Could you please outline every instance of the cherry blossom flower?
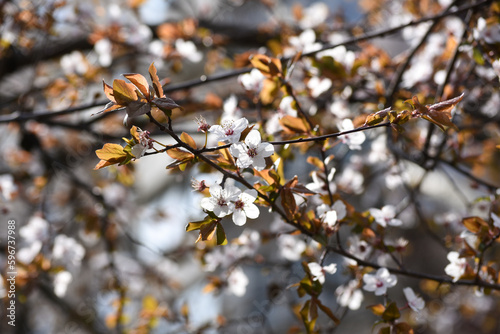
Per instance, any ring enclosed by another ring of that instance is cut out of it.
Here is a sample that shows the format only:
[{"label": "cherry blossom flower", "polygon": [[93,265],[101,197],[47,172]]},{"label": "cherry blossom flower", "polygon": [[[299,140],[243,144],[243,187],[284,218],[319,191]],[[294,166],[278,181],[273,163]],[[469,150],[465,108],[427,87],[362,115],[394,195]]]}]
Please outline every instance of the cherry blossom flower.
[{"label": "cherry blossom flower", "polygon": [[55,273],[53,285],[54,283],[54,293],[59,297],[63,297],[66,295],[67,289],[69,285],[72,280],[72,276],[70,272],[66,271],[61,271],[56,274]]},{"label": "cherry blossom flower", "polygon": [[88,62],[84,55],[79,51],[74,51],[61,57],[60,61],[60,65],[66,75],[75,74],[80,75],[84,75],[88,71],[89,67]]},{"label": "cherry blossom flower", "polygon": [[393,287],[397,284],[397,277],[389,272],[387,268],[381,268],[377,270],[376,274],[363,274],[363,280],[365,284],[362,288],[367,291],[374,292],[378,296],[382,295],[386,293],[388,288]]},{"label": "cherry blossom flower", "polygon": [[234,204],[234,210],[232,218],[234,223],[239,226],[245,225],[247,217],[251,219],[255,219],[259,216],[260,212],[257,206],[253,204],[257,197],[257,191],[254,189],[250,189],[240,193],[238,198]]},{"label": "cherry blossom flower", "polygon": [[453,277],[453,282],[455,282],[459,280],[461,276],[465,273],[466,269],[467,261],[465,258],[461,258],[458,256],[460,256],[458,252],[453,251],[448,253],[447,258],[450,262],[445,268],[445,273],[450,276]]},{"label": "cherry blossom flower", "polygon": [[321,79],[318,77],[313,77],[308,81],[307,86],[311,91],[311,96],[315,98],[319,96],[328,90],[332,86],[332,82],[329,78],[325,78]]},{"label": "cherry blossom flower", "polygon": [[[351,150],[360,150],[361,148],[361,144],[365,141],[366,137],[364,133],[360,131],[344,135],[339,136],[338,138],[342,140],[343,143],[348,145]],[[353,130],[354,126],[351,120],[349,119],[344,119],[339,126],[339,130],[343,132],[344,131]]]},{"label": "cherry blossom flower", "polygon": [[243,74],[238,77],[238,80],[240,83],[246,90],[255,92],[259,92],[262,88],[265,77],[258,69],[253,69],[248,73]]},{"label": "cherry blossom flower", "polygon": [[480,39],[484,40],[487,44],[494,44],[500,42],[500,24],[494,24],[488,26],[486,21],[484,18],[480,17],[477,22],[477,28],[473,30],[473,35],[475,39]]},{"label": "cherry blossom flower", "polygon": [[17,187],[11,174],[2,174],[4,175],[0,175],[0,199],[3,201],[9,201],[13,199],[16,195],[17,193]]},{"label": "cherry blossom flower", "polygon": [[304,53],[312,52],[321,49],[321,44],[316,42],[316,35],[313,29],[306,29],[298,36],[293,36],[289,38],[289,42],[291,46],[296,50],[294,51],[300,51]]},{"label": "cherry blossom flower", "polygon": [[285,96],[281,101],[279,106],[276,112],[267,120],[265,125],[266,133],[273,134],[280,132],[283,129],[279,121],[283,116],[288,115],[295,117],[297,116],[297,112],[293,106],[294,99],[290,96]]},{"label": "cherry blossom flower", "polygon": [[248,278],[244,272],[240,267],[235,267],[231,272],[227,279],[228,287],[229,291],[233,293],[234,295],[240,297],[246,294],[246,288],[249,282]]},{"label": "cherry blossom flower", "polygon": [[235,143],[239,141],[242,132],[247,128],[248,124],[248,120],[246,118],[242,118],[236,121],[232,120],[227,120],[223,121],[221,125],[214,125],[210,127],[209,132],[215,134],[217,137],[217,141],[226,141],[230,143]]},{"label": "cherry blossom flower", "polygon": [[326,204],[322,204],[317,207],[317,213],[324,223],[331,227],[335,226],[338,220],[342,220],[346,215],[346,209],[345,205],[342,201],[338,200],[331,207]]},{"label": "cherry blossom flower", "polygon": [[246,137],[244,143],[235,143],[229,149],[231,154],[237,159],[236,163],[239,168],[246,168],[252,165],[257,171],[263,170],[266,166],[265,158],[271,156],[274,152],[274,146],[268,142],[262,144],[260,132],[252,129]]},{"label": "cherry blossom flower", "polygon": [[191,41],[185,41],[182,39],[177,39],[175,42],[175,47],[177,51],[182,57],[187,59],[191,62],[196,63],[201,61],[203,56],[201,52],[197,50],[196,45]]},{"label": "cherry blossom flower", "polygon": [[206,119],[202,116],[198,116],[200,117],[196,117],[195,120],[198,125],[198,127],[197,131],[200,132],[207,133],[209,130],[211,126],[207,123]]},{"label": "cherry blossom flower", "polygon": [[371,215],[372,215],[375,220],[375,222],[383,227],[386,227],[387,225],[394,226],[400,226],[402,225],[402,221],[398,219],[394,218],[396,214],[395,209],[392,205],[387,205],[379,209],[373,208],[369,210]]},{"label": "cherry blossom flower", "polygon": [[62,260],[66,264],[71,264],[79,267],[81,261],[85,254],[85,248],[81,245],[74,239],[65,235],[61,235],[56,236],[54,241],[53,254],[53,258]]},{"label": "cherry blossom flower", "polygon": [[303,240],[291,235],[287,234],[283,234],[278,237],[277,242],[279,249],[280,255],[284,258],[290,261],[296,261],[300,259],[302,254],[306,249],[306,244]]},{"label": "cherry blossom flower", "polygon": [[[325,183],[323,174],[316,172],[318,171],[314,171],[311,173],[311,177],[313,182],[306,184],[306,188],[314,192],[320,193],[328,191],[327,190],[327,184]],[[336,184],[332,181],[335,174],[336,170],[335,168],[331,168],[327,178],[328,182],[328,188],[329,186],[331,192],[334,193],[336,192]]]},{"label": "cherry blossom flower", "polygon": [[191,185],[194,191],[203,192],[207,187],[205,180],[203,180],[199,181],[194,178],[192,178],[191,183]]},{"label": "cherry blossom flower", "polygon": [[103,38],[96,42],[94,46],[94,49],[98,56],[98,60],[99,64],[103,67],[107,67],[111,65],[112,61],[112,44],[109,39],[105,38]]},{"label": "cherry blossom flower", "polygon": [[302,18],[300,20],[299,24],[302,29],[307,29],[316,27],[324,22],[327,18],[329,14],[329,8],[325,3],[321,2],[315,2],[304,10]]},{"label": "cherry blossom flower", "polygon": [[[352,255],[361,260],[365,260],[372,251],[372,246],[364,240],[360,239],[359,235],[355,235],[348,238],[348,252]],[[354,260],[346,258],[346,262],[350,265],[355,265],[358,263]]]},{"label": "cherry blossom flower", "polygon": [[500,217],[494,213],[493,214],[492,212],[491,217],[493,221],[493,225],[498,228],[500,228]]},{"label": "cherry blossom flower", "polygon": [[337,303],[343,307],[347,307],[352,310],[356,310],[359,309],[364,298],[362,291],[359,288],[359,282],[356,280],[352,280],[347,284],[338,286],[334,294],[337,296]]},{"label": "cherry blossom flower", "polygon": [[217,217],[221,218],[226,216],[232,213],[235,209],[235,205],[233,202],[237,201],[240,194],[241,190],[234,186],[227,186],[224,188],[217,184],[210,186],[209,190],[211,197],[202,199],[201,204],[202,208],[208,211],[212,211]]},{"label": "cherry blossom flower", "polygon": [[421,311],[425,306],[425,302],[422,298],[417,296],[414,292],[412,288],[408,287],[407,287],[403,289],[403,292],[408,302],[408,306],[412,309],[417,312]]},{"label": "cherry blossom flower", "polygon": [[137,143],[132,147],[131,152],[133,156],[137,159],[141,158],[145,153],[147,150],[153,148],[153,140],[149,137],[150,133],[149,131],[143,131],[139,128],[137,128],[137,131],[139,135],[139,143]]},{"label": "cherry blossom flower", "polygon": [[241,118],[241,111],[238,107],[238,101],[236,95],[232,94],[229,98],[224,101],[223,108],[223,113],[221,117],[222,121],[229,119],[232,119]]},{"label": "cherry blossom flower", "polygon": [[334,274],[337,270],[337,265],[333,263],[327,266],[322,266],[316,262],[312,262],[307,264],[313,278],[313,281],[319,281],[320,284],[324,284],[325,280],[325,273]]}]

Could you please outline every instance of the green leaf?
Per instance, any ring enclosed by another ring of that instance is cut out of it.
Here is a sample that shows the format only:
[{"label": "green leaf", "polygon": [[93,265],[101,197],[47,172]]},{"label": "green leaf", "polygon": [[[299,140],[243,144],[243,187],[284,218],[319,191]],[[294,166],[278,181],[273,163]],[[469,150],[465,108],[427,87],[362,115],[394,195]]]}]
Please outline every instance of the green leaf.
[{"label": "green leaf", "polygon": [[186,225],[186,230],[187,232],[200,229],[202,226],[212,222],[215,219],[211,218],[213,217],[207,216],[202,221],[190,222]]},{"label": "green leaf", "polygon": [[313,302],[312,298],[311,300],[307,300],[300,311],[300,314],[304,323],[307,333],[313,333],[315,325],[317,318],[317,305]]},{"label": "green leaf", "polygon": [[217,226],[216,241],[217,245],[226,245],[228,242],[222,224],[218,223],[217,222]]},{"label": "green leaf", "polygon": [[396,320],[400,318],[401,315],[396,303],[394,302],[393,302],[389,304],[382,315],[382,317],[385,321],[389,321],[391,322]]}]

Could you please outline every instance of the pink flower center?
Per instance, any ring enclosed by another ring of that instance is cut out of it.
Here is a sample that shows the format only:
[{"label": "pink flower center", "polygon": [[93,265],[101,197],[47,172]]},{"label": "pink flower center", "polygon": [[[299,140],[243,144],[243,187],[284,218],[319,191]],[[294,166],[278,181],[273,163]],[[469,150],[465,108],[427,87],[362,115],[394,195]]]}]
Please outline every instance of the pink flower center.
[{"label": "pink flower center", "polygon": [[257,149],[255,148],[249,148],[247,152],[248,156],[252,158],[256,156],[257,156],[258,152],[257,154]]},{"label": "pink flower center", "polygon": [[227,206],[227,201],[223,198],[221,197],[217,199],[217,205],[222,206],[220,207],[224,206]]},{"label": "pink flower center", "polygon": [[236,209],[240,209],[240,210],[244,208],[244,202],[241,200],[237,200],[235,203],[235,207]]},{"label": "pink flower center", "polygon": [[226,136],[230,136],[234,134],[234,130],[231,128],[225,130],[225,134]]},{"label": "pink flower center", "polygon": [[383,287],[384,285],[384,283],[383,282],[378,280],[376,284],[376,287],[379,288]]}]

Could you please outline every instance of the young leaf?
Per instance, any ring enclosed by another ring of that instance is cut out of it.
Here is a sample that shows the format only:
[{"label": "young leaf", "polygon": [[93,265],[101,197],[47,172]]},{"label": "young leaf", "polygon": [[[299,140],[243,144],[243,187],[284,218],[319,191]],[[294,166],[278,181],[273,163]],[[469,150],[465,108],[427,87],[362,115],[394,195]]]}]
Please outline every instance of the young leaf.
[{"label": "young leaf", "polygon": [[104,82],[104,79],[103,82],[103,89],[106,96],[110,101],[116,103],[115,99],[113,95],[113,87],[112,87]]},{"label": "young leaf", "polygon": [[288,131],[298,133],[306,133],[308,132],[308,128],[302,119],[288,115],[285,115],[285,116],[281,118],[280,123],[283,127],[287,129]]},{"label": "young leaf", "polygon": [[336,325],[338,325],[340,324],[340,320],[334,315],[331,309],[324,305],[323,305],[319,299],[316,300],[318,306],[330,319],[334,321]]},{"label": "young leaf", "polygon": [[435,104],[423,106],[419,101],[417,96],[414,96],[412,100],[414,106],[416,110],[411,114],[414,116],[423,118],[437,125],[441,130],[446,131],[446,129],[450,127],[458,130],[455,124],[451,122],[452,117],[451,112],[456,105],[464,98],[464,92],[460,96],[444,101]]},{"label": "young leaf", "polygon": [[389,304],[382,315],[382,318],[386,321],[391,321],[391,322],[400,318],[401,315],[399,310],[395,302],[393,302]]},{"label": "young leaf", "polygon": [[476,217],[468,217],[463,219],[462,222],[465,227],[471,232],[474,233],[478,233],[481,229],[483,227],[487,229],[488,229],[488,225],[486,221],[479,217],[475,216]]},{"label": "young leaf", "polygon": [[109,143],[105,143],[102,149],[96,150],[96,154],[100,159],[111,162],[112,163],[116,163],[120,162],[123,158],[127,156],[127,153],[124,151],[122,146],[118,144]]},{"label": "young leaf", "polygon": [[195,149],[197,148],[196,143],[192,137],[188,134],[185,132],[183,132],[180,137],[180,138],[183,142],[187,144],[191,147]]},{"label": "young leaf", "polygon": [[159,81],[159,79],[157,75],[157,71],[155,65],[154,67],[154,62],[150,65],[149,70],[149,72],[151,80],[152,80],[154,89],[156,93],[156,96],[160,98],[164,96],[163,88],[162,87]]},{"label": "young leaf", "polygon": [[117,104],[125,106],[132,102],[137,101],[138,99],[135,86],[131,84],[126,82],[123,80],[115,79],[113,82],[113,96]]},{"label": "young leaf", "polygon": [[168,149],[167,153],[171,158],[184,162],[191,160],[194,158],[194,155],[191,153],[183,150],[179,148],[173,148],[169,150]]},{"label": "young leaf", "polygon": [[140,74],[135,74],[131,73],[133,74],[124,74],[122,75],[134,84],[145,98],[149,99],[149,85],[145,77]]},{"label": "young leaf", "polygon": [[368,115],[363,126],[369,126],[378,124],[382,122],[388,115],[391,109],[390,107],[379,111],[378,111],[375,113]]},{"label": "young leaf", "polygon": [[222,224],[218,223],[217,224],[216,241],[217,245],[226,245],[228,242],[226,236],[226,235],[222,226]]}]

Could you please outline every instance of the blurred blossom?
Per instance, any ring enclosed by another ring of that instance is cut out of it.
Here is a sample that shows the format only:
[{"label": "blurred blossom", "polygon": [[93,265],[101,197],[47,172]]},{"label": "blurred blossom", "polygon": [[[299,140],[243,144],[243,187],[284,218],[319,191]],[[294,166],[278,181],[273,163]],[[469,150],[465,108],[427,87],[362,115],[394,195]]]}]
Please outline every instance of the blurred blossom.
[{"label": "blurred blossom", "polygon": [[332,114],[338,118],[344,119],[352,115],[347,100],[340,98],[336,97],[338,98],[334,98],[332,104],[331,102],[330,107],[329,109]]},{"label": "blurred blossom", "polygon": [[31,243],[37,241],[43,242],[48,240],[49,234],[49,226],[48,222],[44,219],[38,216],[32,216],[29,221],[28,224],[20,228],[19,233],[20,235],[26,243]]},{"label": "blurred blossom", "polygon": [[61,57],[60,61],[60,65],[64,73],[67,75],[73,74],[84,75],[87,71],[89,67],[87,61],[84,56],[80,51],[74,51]]},{"label": "blurred blossom", "polygon": [[375,220],[375,222],[383,227],[392,226],[400,226],[402,225],[402,221],[398,219],[395,218],[396,212],[394,206],[390,205],[386,205],[380,209],[373,208],[369,210],[371,215]]},{"label": "blurred blossom", "polygon": [[493,225],[498,228],[500,228],[500,217],[494,213],[492,211],[491,216],[493,223]]},{"label": "blurred blossom", "polygon": [[232,144],[228,151],[236,158],[236,165],[241,168],[246,168],[251,166],[259,171],[265,169],[266,165],[265,158],[274,154],[274,146],[267,142],[261,142],[261,137],[260,132],[256,130],[252,130],[247,135],[243,143],[241,142]]},{"label": "blurred blossom", "polygon": [[284,96],[281,101],[279,106],[276,112],[266,121],[265,125],[266,133],[270,134],[274,134],[282,131],[282,127],[279,121],[283,116],[288,115],[295,117],[297,116],[297,111],[293,108],[293,104],[294,100],[291,96]]},{"label": "blurred blossom", "polygon": [[[150,53],[157,58],[162,59],[164,56],[165,58],[165,47],[164,42],[158,39],[156,39],[154,40],[148,44],[148,52]],[[157,66],[158,66],[156,63],[154,64]]]},{"label": "blurred blossom", "polygon": [[66,265],[70,264],[75,266],[79,266],[85,254],[85,248],[74,239],[65,235],[57,235],[54,241],[53,254],[53,258],[61,260]]},{"label": "blurred blossom", "polygon": [[311,5],[303,10],[303,15],[299,22],[300,29],[307,29],[316,27],[325,22],[328,17],[329,13],[329,8],[325,3],[321,2],[316,2]]},{"label": "blurred blossom", "polygon": [[72,276],[70,272],[66,271],[62,271],[55,274],[53,283],[54,285],[54,292],[57,296],[61,298],[65,296],[67,291],[67,289],[72,280]]},{"label": "blurred blossom", "polygon": [[295,52],[301,51],[299,52],[305,53],[312,52],[321,49],[322,45],[316,42],[316,36],[315,32],[311,29],[306,29],[298,36],[290,36],[289,41],[290,45],[293,47]]},{"label": "blurred blossom", "polygon": [[350,72],[354,63],[356,56],[353,51],[347,50],[345,46],[341,45],[336,47],[332,49],[328,49],[317,53],[316,58],[320,59],[323,57],[333,57],[334,61],[339,63],[343,65],[348,73]]},{"label": "blurred blossom", "polygon": [[258,231],[250,229],[245,229],[238,238],[234,240],[234,243],[239,246],[239,253],[242,257],[253,256],[257,251],[260,246],[261,242],[260,234]]},{"label": "blurred blossom", "polygon": [[[361,144],[363,144],[366,138],[366,137],[362,130],[357,132],[351,133],[344,135],[339,136],[338,138],[341,139],[344,144],[348,145],[351,150],[361,150]],[[344,119],[338,126],[341,132],[352,130],[355,129],[352,120],[348,119]]]},{"label": "blurred blossom", "polygon": [[327,266],[322,266],[316,262],[312,262],[307,264],[313,278],[313,281],[317,281],[321,284],[324,284],[325,280],[325,275],[326,273],[333,274],[337,271],[337,265],[333,263]]},{"label": "blurred blossom", "polygon": [[229,291],[235,295],[235,296],[242,297],[246,292],[246,288],[249,282],[248,278],[244,272],[240,267],[234,267],[236,268],[232,269],[230,274],[229,275],[227,280],[228,286]]},{"label": "blurred blossom", "polygon": [[241,134],[248,126],[248,121],[246,118],[242,118],[235,121],[227,119],[222,122],[221,125],[212,125],[209,130],[209,132],[215,134],[217,141],[226,141],[230,143],[235,143],[239,141]]},{"label": "blurred blossom", "polygon": [[425,303],[423,299],[415,294],[412,288],[408,287],[407,287],[403,289],[403,292],[408,302],[408,306],[412,309],[417,312],[421,311],[425,307]]},{"label": "blurred blossom", "polygon": [[17,259],[21,262],[26,264],[30,264],[40,251],[42,247],[42,242],[38,240],[34,241],[33,241],[27,246],[20,248],[18,252],[17,253]]},{"label": "blurred blossom", "polygon": [[346,215],[346,208],[345,204],[341,201],[337,200],[331,207],[324,203],[317,207],[317,213],[320,219],[326,224],[330,227],[332,227],[336,224],[338,220],[342,220]]},{"label": "blurred blossom", "polygon": [[4,284],[4,279],[0,273],[0,299],[3,299],[6,295],[7,297],[7,291]]},{"label": "blurred blossom", "polygon": [[257,92],[259,92],[262,88],[265,77],[259,70],[254,68],[248,73],[243,74],[238,77],[238,80],[246,90]]},{"label": "blurred blossom", "polygon": [[229,98],[224,101],[223,108],[223,112],[221,118],[222,122],[223,121],[227,119],[238,119],[242,117],[242,113],[238,106],[238,101],[236,95],[232,94],[231,94]]},{"label": "blurred blossom", "polygon": [[[314,182],[306,184],[306,188],[314,192],[319,193],[327,192],[327,186],[324,180],[324,175],[321,173],[316,172],[318,171],[314,171],[311,173],[312,181]],[[336,170],[335,168],[331,168],[327,179],[329,188],[332,193],[336,193],[336,186],[334,182],[332,182],[333,178],[335,174]]]},{"label": "blurred blossom", "polygon": [[460,256],[458,252],[453,251],[448,253],[447,258],[450,262],[445,268],[445,273],[450,276],[453,277],[453,281],[455,282],[459,280],[461,276],[465,273],[466,269],[467,261],[465,258],[461,258],[458,256]]},{"label": "blurred blossom", "polygon": [[485,43],[491,44],[500,43],[500,24],[492,24],[488,26],[486,21],[484,18],[480,17],[477,22],[477,26],[473,31],[473,35],[476,40],[484,40]]},{"label": "blurred blossom", "polygon": [[112,45],[109,39],[103,38],[96,42],[94,46],[94,49],[98,56],[98,63],[103,67],[107,67],[111,65],[112,61],[112,55],[111,53],[112,49]]},{"label": "blurred blossom", "polygon": [[374,292],[374,294],[378,296],[386,294],[388,288],[393,287],[397,284],[397,277],[389,272],[387,268],[379,268],[375,274],[363,274],[363,280],[364,284],[363,289],[367,291]]},{"label": "blurred blossom", "polygon": [[175,42],[175,47],[177,51],[182,57],[187,59],[191,62],[196,63],[201,61],[203,57],[203,54],[199,51],[197,49],[195,44],[191,41],[185,41],[182,39],[177,39]]},{"label": "blurred blossom", "polygon": [[17,192],[17,187],[11,174],[3,174],[1,175],[0,176],[0,194],[2,201],[10,201],[16,196]]},{"label": "blurred blossom", "polygon": [[486,103],[485,104],[481,106],[481,113],[491,118],[495,117],[498,113],[500,109],[500,94],[498,93],[493,93]]},{"label": "blurred blossom", "polygon": [[311,96],[315,98],[319,96],[331,88],[332,84],[332,81],[328,78],[324,78],[320,79],[319,77],[314,76],[308,81],[307,86],[311,91]]},{"label": "blurred blossom", "polygon": [[[372,251],[372,247],[365,240],[361,240],[357,234],[353,236],[349,237],[347,242],[349,246],[348,247],[348,253],[361,260],[366,260],[368,256]],[[346,263],[349,265],[357,265],[357,263],[354,259],[345,258]]]},{"label": "blurred blossom", "polygon": [[306,244],[303,240],[291,235],[287,234],[283,234],[278,237],[277,242],[280,253],[281,256],[287,260],[292,261],[296,261],[300,259],[302,254],[306,249]]},{"label": "blurred blossom", "polygon": [[364,181],[364,177],[363,174],[356,170],[347,166],[343,171],[339,178],[337,184],[346,192],[351,192],[357,194],[362,193],[364,189],[363,185]]},{"label": "blurred blossom", "polygon": [[337,297],[337,303],[343,307],[347,307],[352,310],[356,310],[359,309],[364,298],[362,291],[359,288],[359,282],[356,280],[350,280],[347,284],[338,286],[334,293]]}]

